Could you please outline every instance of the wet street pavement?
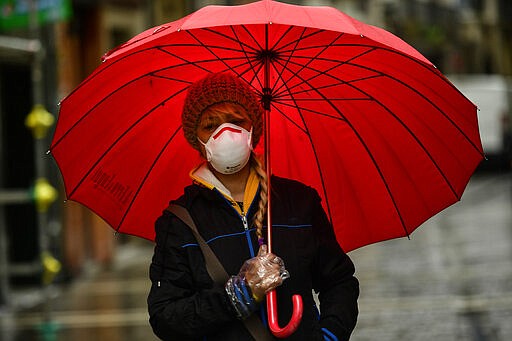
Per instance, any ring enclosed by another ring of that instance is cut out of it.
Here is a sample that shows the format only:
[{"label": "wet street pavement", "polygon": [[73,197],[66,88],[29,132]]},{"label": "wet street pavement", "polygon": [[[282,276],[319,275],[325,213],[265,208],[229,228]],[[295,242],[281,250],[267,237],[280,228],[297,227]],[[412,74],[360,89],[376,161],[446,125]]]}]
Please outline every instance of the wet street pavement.
[{"label": "wet street pavement", "polygon": [[[107,269],[100,269],[91,265],[83,276],[66,286],[54,288],[46,295],[50,297],[50,306],[41,304],[25,309],[18,309],[18,312],[0,312],[1,323],[0,341],[17,341],[34,340],[55,341],[106,340],[113,341],[158,340],[153,334],[149,325],[146,304],[146,297],[149,290],[148,268],[152,253],[153,244],[135,237],[132,241],[119,248],[112,266]],[[17,292],[15,298],[20,306],[29,306],[32,302],[41,300],[41,292]]]},{"label": "wet street pavement", "polygon": [[411,240],[400,239],[369,246],[351,253],[361,282],[360,319],[352,340],[434,340],[453,341],[457,340],[488,341],[512,340],[512,179],[510,174],[490,176],[477,176],[472,179],[461,201],[429,220],[411,236]]},{"label": "wet street pavement", "polygon": [[[487,341],[512,340],[512,174],[476,175],[471,181],[461,201],[428,221],[413,234],[410,240],[398,239],[364,247],[350,254],[356,265],[361,288],[359,321],[351,341],[421,340],[452,341],[458,340]],[[140,240],[134,240],[120,248],[113,266],[108,269],[91,268],[84,276],[67,286],[55,287],[48,291],[51,306],[30,305],[40,293],[18,291],[13,299],[20,308],[0,311],[0,341],[37,340],[143,340],[147,341],[156,340],[147,322],[146,297],[149,287],[147,275],[153,244]],[[44,324],[44,316],[52,317]]]}]

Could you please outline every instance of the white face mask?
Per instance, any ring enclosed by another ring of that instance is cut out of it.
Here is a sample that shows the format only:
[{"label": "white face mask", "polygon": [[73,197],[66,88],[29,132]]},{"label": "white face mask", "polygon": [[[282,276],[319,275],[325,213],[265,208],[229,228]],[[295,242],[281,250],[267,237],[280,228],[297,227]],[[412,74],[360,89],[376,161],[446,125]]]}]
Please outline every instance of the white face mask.
[{"label": "white face mask", "polygon": [[207,160],[212,165],[214,169],[223,174],[232,174],[241,170],[248,163],[252,149],[252,127],[250,132],[234,124],[228,123],[224,123],[219,126],[212,134],[205,144],[198,138],[199,142],[205,146]]}]

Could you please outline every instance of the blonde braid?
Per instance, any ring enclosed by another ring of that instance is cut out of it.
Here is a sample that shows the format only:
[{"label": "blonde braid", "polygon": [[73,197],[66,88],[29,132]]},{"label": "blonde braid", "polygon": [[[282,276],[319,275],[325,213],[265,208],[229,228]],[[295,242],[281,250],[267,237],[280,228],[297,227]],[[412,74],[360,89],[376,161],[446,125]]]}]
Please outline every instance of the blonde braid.
[{"label": "blonde braid", "polygon": [[261,245],[264,239],[263,234],[263,223],[267,207],[268,196],[267,175],[265,170],[261,162],[258,158],[256,154],[253,152],[251,157],[252,161],[252,165],[259,179],[260,187],[260,199],[258,205],[258,210],[255,215],[254,220],[254,224],[256,227],[256,234]]}]

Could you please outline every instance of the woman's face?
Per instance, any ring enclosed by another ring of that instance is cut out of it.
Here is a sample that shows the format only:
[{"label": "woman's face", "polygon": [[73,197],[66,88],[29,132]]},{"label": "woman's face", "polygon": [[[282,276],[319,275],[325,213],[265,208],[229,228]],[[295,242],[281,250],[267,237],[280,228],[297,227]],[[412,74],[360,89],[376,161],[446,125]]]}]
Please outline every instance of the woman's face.
[{"label": "woman's face", "polygon": [[[245,110],[241,106],[230,103],[220,103],[222,104],[215,105],[209,108],[202,114],[196,132],[197,137],[204,143],[206,143],[214,131],[223,123],[231,123],[250,131],[252,126],[252,122]],[[204,149],[201,145],[203,154],[204,156]]]}]

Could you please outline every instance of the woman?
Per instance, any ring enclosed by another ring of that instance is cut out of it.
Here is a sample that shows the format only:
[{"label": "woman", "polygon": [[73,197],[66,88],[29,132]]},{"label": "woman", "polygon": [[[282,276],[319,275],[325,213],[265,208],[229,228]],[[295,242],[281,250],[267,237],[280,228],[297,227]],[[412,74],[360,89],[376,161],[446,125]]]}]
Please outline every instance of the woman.
[{"label": "woman", "polygon": [[[148,299],[150,322],[156,335],[165,340],[249,340],[254,339],[242,321],[256,313],[265,325],[264,294],[278,286],[277,293],[280,325],[285,325],[289,320],[292,310],[291,295],[298,294],[302,295],[304,306],[303,318],[297,330],[288,340],[348,340],[356,322],[358,313],[357,302],[359,291],[353,263],[338,245],[332,229],[315,190],[298,182],[272,176],[273,249],[279,257],[268,253],[263,242],[263,224],[267,199],[267,180],[262,165],[252,150],[257,144],[262,134],[262,108],[254,93],[247,85],[231,74],[219,73],[210,75],[191,85],[185,101],[182,115],[183,129],[186,139],[207,161],[189,173],[194,183],[185,189],[184,195],[172,203],[185,207],[192,216],[200,234],[216,255],[231,278],[225,283],[214,283],[208,274],[201,251],[190,229],[172,213],[165,211],[156,223],[156,246],[150,270],[152,286]],[[318,293],[321,315],[314,302],[312,290]]]}]

